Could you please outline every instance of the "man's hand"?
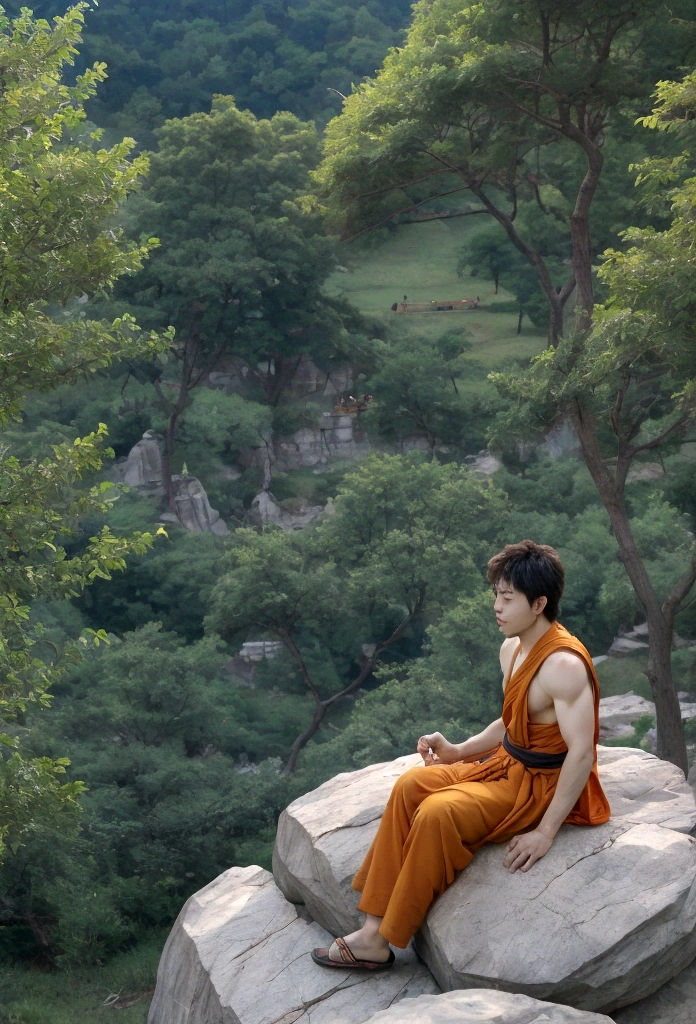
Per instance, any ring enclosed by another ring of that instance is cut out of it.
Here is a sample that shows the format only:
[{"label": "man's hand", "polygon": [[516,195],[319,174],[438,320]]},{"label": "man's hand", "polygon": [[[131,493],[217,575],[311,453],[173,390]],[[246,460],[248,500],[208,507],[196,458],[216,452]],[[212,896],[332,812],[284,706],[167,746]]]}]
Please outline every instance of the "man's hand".
[{"label": "man's hand", "polygon": [[535,862],[543,857],[551,847],[553,839],[538,829],[531,832],[516,836],[508,843],[504,864],[510,873],[520,870],[524,872],[528,871]]},{"label": "man's hand", "polygon": [[441,757],[445,750],[451,746],[441,733],[437,732],[436,733],[422,736],[418,739],[417,746],[417,752],[421,755],[426,766],[442,763]]}]

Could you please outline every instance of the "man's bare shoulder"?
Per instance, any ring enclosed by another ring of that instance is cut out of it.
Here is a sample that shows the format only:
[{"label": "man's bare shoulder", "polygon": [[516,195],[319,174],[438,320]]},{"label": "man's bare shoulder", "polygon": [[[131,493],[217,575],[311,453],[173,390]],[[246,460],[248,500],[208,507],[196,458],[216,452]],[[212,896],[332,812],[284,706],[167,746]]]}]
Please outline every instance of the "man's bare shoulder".
[{"label": "man's bare shoulder", "polygon": [[537,678],[542,688],[554,699],[575,700],[590,687],[590,680],[586,666],[581,656],[569,650],[560,650],[549,655],[542,664],[539,670]]},{"label": "man's bare shoulder", "polygon": [[506,675],[513,655],[519,643],[518,637],[509,637],[502,642],[500,650],[500,662],[504,677]]}]

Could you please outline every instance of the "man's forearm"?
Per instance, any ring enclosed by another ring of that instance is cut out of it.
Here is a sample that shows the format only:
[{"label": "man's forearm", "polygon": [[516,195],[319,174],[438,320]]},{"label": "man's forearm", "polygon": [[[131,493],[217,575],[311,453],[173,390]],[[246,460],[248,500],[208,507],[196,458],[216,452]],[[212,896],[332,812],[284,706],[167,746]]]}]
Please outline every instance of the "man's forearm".
[{"label": "man's forearm", "polygon": [[502,739],[505,732],[505,728],[502,717],[492,723],[480,733],[458,744],[454,744],[456,751],[455,760],[473,756],[486,752],[498,746]]},{"label": "man's forearm", "polygon": [[538,827],[540,831],[553,838],[572,809],[585,786],[589,777],[593,762],[593,751],[581,750],[569,750],[561,770],[555,793]]}]

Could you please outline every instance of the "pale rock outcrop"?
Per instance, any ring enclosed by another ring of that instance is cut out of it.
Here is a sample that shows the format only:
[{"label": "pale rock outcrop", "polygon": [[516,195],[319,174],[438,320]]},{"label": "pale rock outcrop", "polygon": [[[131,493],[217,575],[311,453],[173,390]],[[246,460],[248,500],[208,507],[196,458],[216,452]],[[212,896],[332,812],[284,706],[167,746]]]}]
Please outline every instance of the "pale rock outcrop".
[{"label": "pale rock outcrop", "polygon": [[[593,828],[563,827],[548,855],[527,874],[509,875],[502,866],[503,847],[485,846],[468,868],[433,906],[417,940],[417,948],[443,989],[492,986],[594,1010],[607,1010],[648,996],[696,957],[696,844],[687,834],[696,824],[696,801],[680,770],[644,752],[627,748],[599,748],[600,773],[615,814],[608,824]],[[280,818],[273,868],[279,886],[292,901],[305,903],[311,916],[335,934],[355,928],[358,897],[349,884],[377,829],[383,806],[396,777],[420,760],[415,755],[339,776],[291,804]]]},{"label": "pale rock outcrop", "polygon": [[[649,637],[648,624],[644,622],[637,625],[631,629],[616,636],[608,652],[610,656],[619,656],[635,654],[648,649],[649,645],[648,641]],[[672,643],[672,648],[676,650],[688,646],[690,642],[673,632]]]},{"label": "pale rock outcrop", "polygon": [[[600,740],[604,740],[631,736],[634,732],[632,724],[645,715],[655,716],[655,703],[637,695],[632,690],[626,693],[600,699],[599,717],[600,723]],[[680,699],[681,718],[685,720],[696,717],[696,703]]]},{"label": "pale rock outcrop", "polygon": [[486,477],[491,475],[501,468],[503,464],[498,457],[484,449],[479,452],[477,456],[469,456],[465,458],[465,462],[470,470],[475,474]]},{"label": "pale rock outcrop", "polygon": [[693,1024],[696,1019],[696,960],[670,981],[660,988],[657,992],[635,1004],[613,1011],[612,1017],[616,1024]]},{"label": "pale rock outcrop", "polygon": [[632,723],[646,715],[655,716],[655,703],[635,694],[632,690],[624,694],[601,698],[599,704],[600,742],[602,740],[631,736],[634,732]]},{"label": "pale rock outcrop", "polygon": [[204,487],[195,476],[186,473],[171,476],[177,513],[165,512],[160,518],[165,522],[174,522],[193,532],[211,532],[221,537],[229,534],[228,527],[217,511],[211,507]]},{"label": "pale rock outcrop", "polygon": [[377,1013],[366,1024],[612,1024],[611,1019],[605,1015],[538,1000],[526,996],[488,989],[454,991],[435,996],[424,995]]},{"label": "pale rock outcrop", "polygon": [[638,482],[651,482],[661,478],[665,475],[664,467],[658,462],[648,462],[634,465],[627,475],[626,480],[627,483]]},{"label": "pale rock outcrop", "polygon": [[322,506],[312,506],[302,503],[294,511],[281,507],[269,490],[262,490],[252,501],[249,517],[254,524],[260,526],[274,525],[286,530],[293,530],[302,529],[311,524],[324,510]]},{"label": "pale rock outcrop", "polygon": [[503,876],[502,851],[487,846],[434,905],[418,937],[416,947],[444,989],[496,984],[507,990],[605,1012],[648,996],[696,958],[696,845],[690,837],[658,825],[609,824],[589,829],[566,827],[555,838],[553,850],[528,873]]},{"label": "pale rock outcrop", "polygon": [[377,1011],[409,997],[440,991],[427,970],[416,959],[412,952],[406,951],[392,970],[375,974],[336,972],[319,968],[310,960],[309,949],[330,943],[331,937],[317,924],[305,921],[279,891],[270,873],[260,867],[231,868],[189,899],[181,912],[166,943],[159,966],[156,989],[147,1024],[361,1024]]},{"label": "pale rock outcrop", "polygon": [[273,460],[275,468],[281,471],[290,471],[298,469],[322,466],[335,459],[350,458],[363,458],[370,454],[371,447],[368,441],[356,427],[356,414],[323,412],[316,428],[305,427],[298,430],[291,437],[278,437],[273,440]]},{"label": "pale rock outcrop", "polygon": [[634,639],[624,635],[619,635],[613,641],[608,652],[610,656],[618,656],[631,655],[648,649],[648,643],[642,640]]},{"label": "pale rock outcrop", "polygon": [[131,487],[146,487],[154,489],[162,488],[162,474],[161,437],[152,430],[147,430],[141,440],[134,445],[127,457],[122,478],[124,483]]}]

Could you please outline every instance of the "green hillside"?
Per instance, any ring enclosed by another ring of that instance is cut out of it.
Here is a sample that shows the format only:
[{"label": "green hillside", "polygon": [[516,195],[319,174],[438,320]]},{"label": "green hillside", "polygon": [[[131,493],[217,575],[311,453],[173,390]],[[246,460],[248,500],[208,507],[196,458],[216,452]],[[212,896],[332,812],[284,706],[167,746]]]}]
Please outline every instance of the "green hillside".
[{"label": "green hillside", "polygon": [[[480,277],[456,276],[457,252],[472,235],[482,229],[485,218],[458,218],[398,226],[381,244],[347,243],[343,246],[343,265],[348,272],[335,272],[326,285],[331,294],[342,294],[366,314],[386,316],[390,322],[398,321],[400,330],[437,337],[452,323],[467,325],[473,344],[471,357],[493,366],[510,358],[528,358],[545,347],[546,339],[525,317],[521,334],[517,335],[517,312],[495,312],[497,303],[509,310],[513,297],[502,289],[495,296],[493,282]],[[472,313],[417,314],[404,316],[390,312],[392,304],[402,299],[405,293],[412,302],[427,302],[435,298],[481,298],[481,307]]]}]

